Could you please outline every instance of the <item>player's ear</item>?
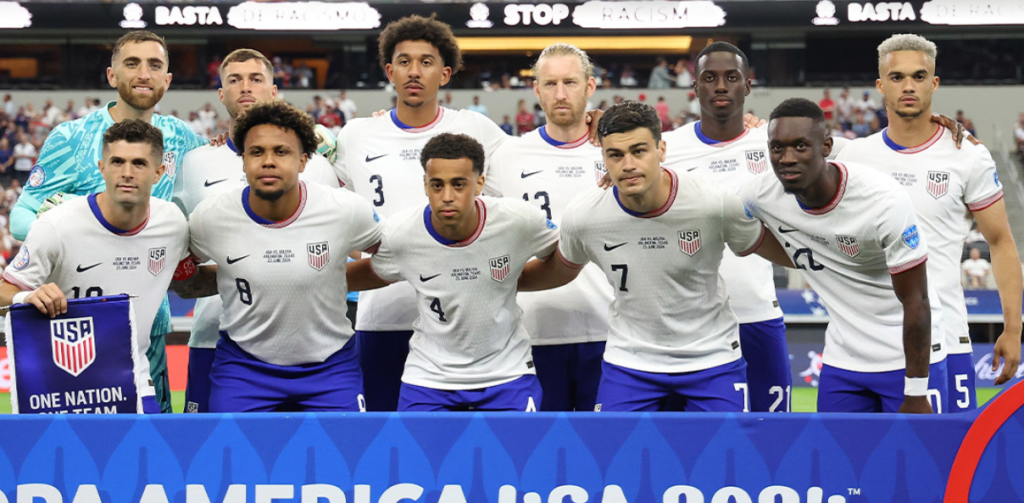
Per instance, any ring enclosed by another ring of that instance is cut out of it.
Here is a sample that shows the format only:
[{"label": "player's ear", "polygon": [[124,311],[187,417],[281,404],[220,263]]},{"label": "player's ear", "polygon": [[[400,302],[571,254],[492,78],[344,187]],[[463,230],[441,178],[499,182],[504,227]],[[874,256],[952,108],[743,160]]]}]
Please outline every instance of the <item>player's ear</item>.
[{"label": "player's ear", "polygon": [[117,89],[117,84],[113,67],[107,67],[106,71],[106,75],[108,80],[108,84],[113,88]]},{"label": "player's ear", "polygon": [[445,66],[442,71],[441,81],[440,82],[440,86],[442,87],[448,84],[453,73],[451,66]]},{"label": "player's ear", "polygon": [[389,81],[390,82],[394,83],[393,74],[393,68],[391,63],[387,63],[384,68],[385,70],[386,75]]},{"label": "player's ear", "polygon": [[882,83],[881,79],[876,79],[876,90],[884,96],[884,93],[882,87]]},{"label": "player's ear", "polygon": [[826,132],[826,136],[823,143],[823,155],[826,159],[830,156],[833,146],[833,140],[831,136]]},{"label": "player's ear", "polygon": [[172,80],[173,74],[169,73],[166,75],[165,86],[165,91],[169,88]]},{"label": "player's ear", "polygon": [[156,171],[156,176],[154,182],[155,185],[160,179],[162,177],[166,170],[166,166],[163,162],[157,166]]},{"label": "player's ear", "polygon": [[485,183],[485,175],[481,174],[477,177],[477,182],[475,190],[475,195],[478,196],[482,193]]},{"label": "player's ear", "polygon": [[596,90],[596,79],[592,76],[588,78],[587,87],[587,97],[589,98],[593,95]]},{"label": "player's ear", "polygon": [[660,140],[658,143],[659,157],[661,163],[665,162],[666,157],[667,145],[664,140]]},{"label": "player's ear", "polygon": [[303,152],[300,157],[299,173],[305,172],[305,168],[309,159],[309,154]]}]

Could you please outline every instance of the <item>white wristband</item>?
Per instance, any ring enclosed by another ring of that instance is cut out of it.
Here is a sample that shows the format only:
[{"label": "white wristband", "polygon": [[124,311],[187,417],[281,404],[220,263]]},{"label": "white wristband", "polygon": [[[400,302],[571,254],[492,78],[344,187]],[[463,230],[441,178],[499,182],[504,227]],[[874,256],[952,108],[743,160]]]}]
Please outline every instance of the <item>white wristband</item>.
[{"label": "white wristband", "polygon": [[23,304],[28,296],[31,295],[32,291],[23,291],[15,294],[12,298],[12,305],[17,304]]},{"label": "white wristband", "polygon": [[927,377],[923,378],[917,378],[905,377],[905,396],[926,396],[928,392],[928,383],[929,379]]}]

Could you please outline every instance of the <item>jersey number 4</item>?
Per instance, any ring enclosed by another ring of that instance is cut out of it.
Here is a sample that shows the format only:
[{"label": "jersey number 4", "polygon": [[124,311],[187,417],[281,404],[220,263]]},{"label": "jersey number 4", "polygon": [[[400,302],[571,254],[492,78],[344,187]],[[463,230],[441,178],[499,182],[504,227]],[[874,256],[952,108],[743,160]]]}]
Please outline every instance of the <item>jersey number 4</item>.
[{"label": "jersey number 4", "polygon": [[447,323],[448,320],[446,318],[439,299],[438,298],[434,298],[430,305],[430,310],[437,315],[440,322]]}]

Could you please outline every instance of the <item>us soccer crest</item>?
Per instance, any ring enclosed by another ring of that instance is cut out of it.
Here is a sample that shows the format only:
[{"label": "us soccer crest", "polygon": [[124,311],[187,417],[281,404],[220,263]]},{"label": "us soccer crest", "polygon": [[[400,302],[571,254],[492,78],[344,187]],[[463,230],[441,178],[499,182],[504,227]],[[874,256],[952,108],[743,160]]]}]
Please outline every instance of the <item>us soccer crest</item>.
[{"label": "us soccer crest", "polygon": [[754,174],[760,174],[767,170],[767,161],[765,153],[763,150],[747,150],[745,154],[748,170]]},{"label": "us soccer crest", "polygon": [[679,232],[679,242],[680,250],[689,256],[692,256],[701,249],[700,230],[687,230]]},{"label": "us soccer crest", "polygon": [[166,247],[160,247],[158,248],[153,248],[149,249],[149,255],[148,270],[155,276],[162,272],[165,266],[166,252]]},{"label": "us soccer crest", "polygon": [[859,247],[856,238],[852,236],[836,235],[836,239],[840,249],[842,252],[850,257],[856,257],[859,253]]},{"label": "us soccer crest", "polygon": [[594,166],[596,181],[601,182],[607,172],[604,161],[595,161]]},{"label": "us soccer crest", "polygon": [[948,191],[949,180],[950,176],[948,172],[934,171],[929,171],[928,174],[927,192],[935,198],[937,199],[945,195]]},{"label": "us soccer crest", "polygon": [[50,321],[51,337],[54,363],[63,370],[76,377],[77,377],[96,360],[95,327],[92,317],[55,320]]},{"label": "us soccer crest", "polygon": [[174,180],[176,165],[176,157],[174,152],[169,151],[165,151],[163,155],[163,163],[165,166],[165,176],[170,179]]},{"label": "us soccer crest", "polygon": [[308,264],[313,268],[319,271],[323,269],[328,264],[330,259],[329,254],[329,247],[328,242],[311,243],[307,244],[307,248]]},{"label": "us soccer crest", "polygon": [[490,259],[490,270],[492,279],[499,282],[503,282],[508,276],[510,272],[510,258],[508,254],[503,256]]}]

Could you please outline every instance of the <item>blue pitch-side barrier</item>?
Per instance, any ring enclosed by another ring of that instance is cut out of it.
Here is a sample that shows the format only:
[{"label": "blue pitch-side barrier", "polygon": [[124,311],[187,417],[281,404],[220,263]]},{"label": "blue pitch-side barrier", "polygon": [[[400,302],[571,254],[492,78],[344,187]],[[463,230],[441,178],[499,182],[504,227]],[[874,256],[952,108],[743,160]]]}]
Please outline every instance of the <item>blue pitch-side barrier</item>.
[{"label": "blue pitch-side barrier", "polygon": [[1024,501],[1024,384],[1017,384],[974,413],[937,416],[822,414],[615,414],[611,413],[285,414],[136,416],[23,416],[0,418],[0,503],[272,503],[285,500],[306,503],[482,502],[495,503],[682,503],[1001,502]]}]

